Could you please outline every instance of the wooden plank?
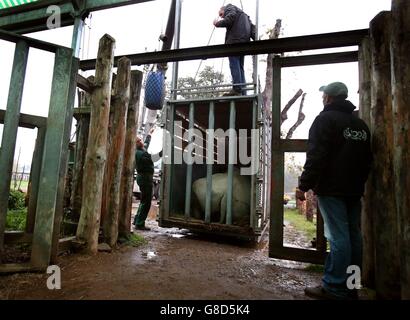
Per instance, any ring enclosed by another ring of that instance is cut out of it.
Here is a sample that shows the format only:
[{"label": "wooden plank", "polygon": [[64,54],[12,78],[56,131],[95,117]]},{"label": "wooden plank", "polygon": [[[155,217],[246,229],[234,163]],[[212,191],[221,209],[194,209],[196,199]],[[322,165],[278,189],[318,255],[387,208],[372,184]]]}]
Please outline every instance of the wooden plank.
[{"label": "wooden plank", "polygon": [[[375,261],[373,213],[371,198],[371,191],[369,188],[372,178],[372,173],[370,173],[362,202],[362,209],[361,228],[363,240],[363,254],[362,277],[362,281],[363,285],[369,288],[375,288]],[[359,52],[359,117],[366,122],[372,133],[371,122],[371,56],[369,39],[367,36],[363,41],[360,47]]]},{"label": "wooden plank", "polygon": [[4,243],[7,244],[29,243],[31,243],[32,239],[32,234],[27,233],[22,231],[6,231],[4,235]]},{"label": "wooden plank", "polygon": [[70,83],[72,67],[72,50],[67,48],[62,48],[57,50],[55,58],[52,87],[51,92],[50,103],[45,140],[44,152],[42,162],[37,206],[31,258],[32,265],[39,268],[47,267],[51,258],[54,230],[54,221],[56,212],[58,209],[58,195],[61,181],[60,176],[62,168],[67,164],[62,160],[66,159],[64,153],[68,152],[64,143],[66,140],[66,133],[65,128],[68,122],[72,122],[67,117],[67,111],[69,100]]},{"label": "wooden plank", "polygon": [[410,74],[410,60],[409,56],[410,40],[409,36],[410,32],[410,5],[409,1],[403,0],[392,0],[392,37],[391,48],[392,58],[392,94],[394,98],[392,103],[393,111],[394,141],[394,152],[393,156],[394,160],[395,182],[395,195],[397,200],[399,232],[400,271],[401,299],[406,300],[410,300],[410,196],[408,190],[410,190],[410,132],[409,128],[410,122],[410,88],[409,84]]},{"label": "wooden plank", "polygon": [[139,113],[139,103],[141,92],[143,73],[137,70],[131,71],[130,90],[130,100],[128,105],[127,122],[124,153],[124,157],[120,195],[121,197],[120,201],[119,232],[119,236],[126,236],[130,234],[131,226],[132,202],[133,192],[136,144],[135,140],[137,133],[137,125]]},{"label": "wooden plank", "polygon": [[[271,53],[279,54],[288,52],[321,49],[359,45],[363,38],[368,35],[368,29],[362,29],[360,30],[355,30],[321,34],[274,39],[264,40],[260,40],[251,42],[209,46],[160,51],[126,55],[131,61],[132,65],[137,65],[159,63],[180,61],[204,59],[216,58],[239,55],[253,55]],[[94,69],[96,61],[95,59],[81,61],[80,68],[85,71]],[[114,66],[116,64],[121,56],[116,56]]]},{"label": "wooden plank", "polygon": [[[40,127],[44,127],[46,126],[47,118],[45,117],[38,116],[21,113],[20,112],[18,126],[20,127],[32,129]],[[6,110],[0,109],[0,123],[4,123],[5,119]]]},{"label": "wooden plank", "polygon": [[[373,171],[378,173],[373,176],[372,182],[371,201],[374,205],[372,212],[375,229],[375,248],[376,252],[375,267],[376,291],[379,298],[390,299],[400,298],[400,253],[398,249],[398,233],[396,199],[394,194],[393,147],[393,125],[391,79],[390,33],[391,13],[386,11],[379,13],[370,23],[370,39],[372,59],[372,116],[371,120],[372,136],[372,148],[374,155]],[[379,201],[382,194],[384,201]]]},{"label": "wooden plank", "polygon": [[280,58],[276,56],[273,60],[273,78],[272,101],[272,127],[271,148],[272,152],[271,179],[271,187],[270,185],[271,198],[269,240],[269,246],[273,248],[281,248],[283,245],[283,204],[284,182],[284,154],[280,149],[280,123],[281,101],[281,73]]},{"label": "wooden plank", "polygon": [[30,175],[29,184],[29,200],[26,223],[26,229],[25,229],[27,233],[33,233],[34,231],[35,218],[39,188],[40,174],[42,162],[42,158],[44,150],[45,136],[46,132],[46,128],[45,126],[38,129],[34,152],[33,153]]},{"label": "wooden plank", "polygon": [[0,274],[4,275],[7,274],[21,273],[34,272],[40,272],[46,270],[37,270],[39,269],[33,267],[30,263],[25,263],[23,264],[0,264]]},{"label": "wooden plank", "polygon": [[269,257],[274,258],[286,260],[297,261],[323,265],[325,260],[326,255],[325,253],[314,250],[303,249],[297,248],[287,247],[279,248],[269,247]]},{"label": "wooden plank", "polygon": [[283,152],[306,152],[307,150],[307,140],[305,139],[281,139],[279,143],[280,144],[279,149]]},{"label": "wooden plank", "polygon": [[281,57],[281,67],[290,67],[305,66],[325,64],[341,63],[352,62],[358,62],[358,51],[350,51],[346,52],[341,52],[324,54],[310,55],[299,56],[289,57]]},{"label": "wooden plank", "polygon": [[112,247],[116,245],[118,237],[119,211],[120,209],[120,195],[122,171],[123,165],[125,140],[126,130],[127,114],[130,92],[130,84],[131,66],[129,58],[122,58],[119,64],[116,80],[114,100],[111,106],[113,110],[113,116],[112,129],[110,133],[112,142],[107,157],[107,167],[111,168],[108,183],[109,197],[108,201],[107,214],[104,220],[103,229],[104,241]]},{"label": "wooden plank", "polygon": [[16,45],[13,64],[6,110],[0,153],[0,171],[2,174],[2,179],[0,179],[0,263],[3,250],[3,243],[8,205],[8,197],[9,195],[15,149],[18,127],[24,84],[29,48],[26,42],[20,40]]},{"label": "wooden plank", "polygon": [[97,253],[98,237],[100,221],[102,194],[102,188],[106,159],[106,149],[110,107],[111,99],[111,90],[112,70],[115,42],[113,38],[106,34],[100,40],[99,44],[98,61],[95,80],[99,85],[93,92],[91,101],[93,110],[91,118],[90,129],[84,172],[83,189],[87,190],[87,194],[83,196],[81,214],[79,224],[77,230],[77,238],[81,241],[86,241],[86,250],[90,253]]},{"label": "wooden plank", "polygon": [[94,83],[93,83],[88,79],[79,74],[78,73],[76,77],[77,85],[78,87],[83,90],[89,93],[91,93],[94,89]]}]

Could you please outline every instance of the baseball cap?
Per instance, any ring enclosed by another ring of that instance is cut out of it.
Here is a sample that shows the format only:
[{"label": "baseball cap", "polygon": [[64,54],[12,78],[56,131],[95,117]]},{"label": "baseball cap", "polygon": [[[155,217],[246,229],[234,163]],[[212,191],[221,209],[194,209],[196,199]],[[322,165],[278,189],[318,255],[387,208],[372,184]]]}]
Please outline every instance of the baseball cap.
[{"label": "baseball cap", "polygon": [[319,89],[319,91],[321,91],[330,96],[336,97],[337,96],[343,96],[347,97],[348,95],[348,89],[346,85],[344,83],[340,82],[334,82],[327,85],[321,86]]}]

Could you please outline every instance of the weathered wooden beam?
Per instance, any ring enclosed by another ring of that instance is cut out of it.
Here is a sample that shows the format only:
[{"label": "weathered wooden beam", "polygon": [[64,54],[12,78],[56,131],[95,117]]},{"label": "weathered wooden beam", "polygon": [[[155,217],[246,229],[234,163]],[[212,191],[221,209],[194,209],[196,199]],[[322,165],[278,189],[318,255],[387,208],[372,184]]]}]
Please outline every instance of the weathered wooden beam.
[{"label": "weathered wooden beam", "polygon": [[69,115],[73,106],[70,106],[72,87],[75,80],[73,76],[73,70],[75,61],[72,57],[72,49],[66,48],[59,48],[55,54],[55,58],[49,110],[40,177],[38,197],[31,258],[32,265],[39,268],[43,268],[49,265],[52,254],[53,241],[55,234],[55,219],[58,218],[59,204],[60,193],[64,191],[64,179],[61,175],[66,166],[67,141],[71,133],[66,128],[71,125],[72,116]]},{"label": "weathered wooden beam", "polygon": [[92,106],[93,110],[90,125],[90,130],[84,171],[83,190],[83,199],[80,219],[77,231],[77,238],[81,241],[86,241],[86,250],[90,253],[96,253],[97,251],[101,209],[102,193],[102,186],[106,161],[106,148],[111,97],[111,89],[112,71],[114,55],[115,40],[107,34],[100,39],[97,65],[95,77],[95,82],[99,86],[92,92]]},{"label": "weathered wooden beam", "polygon": [[[37,128],[44,127],[46,126],[47,118],[45,117],[38,116],[21,113],[20,112],[18,126],[20,127],[32,129]],[[0,123],[4,124],[5,118],[6,110],[0,109]]]},{"label": "weathered wooden beam", "polygon": [[[71,210],[71,217],[74,221],[78,221],[80,217],[81,211],[83,193],[83,184],[84,166],[86,155],[87,146],[89,137],[90,119],[90,112],[86,113],[81,113],[76,117],[77,123],[77,130],[75,152],[75,159],[73,171],[73,181],[71,198],[70,202]],[[74,115],[77,110],[81,110],[85,109],[81,106],[90,105],[90,100],[91,98],[89,94],[85,92],[81,92],[80,97],[80,108],[74,110]]]},{"label": "weathered wooden beam", "polygon": [[[362,207],[361,228],[363,240],[363,254],[362,277],[362,284],[369,288],[375,288],[375,260],[374,237],[374,225],[373,220],[374,218],[372,206],[372,191],[370,187],[373,173],[370,173],[365,189],[365,193],[362,202]],[[372,64],[369,38],[365,38],[362,42],[359,51],[359,117],[366,122],[372,133],[371,122],[371,66]]]},{"label": "weathered wooden beam", "polygon": [[85,9],[89,11],[95,11],[108,9],[122,6],[127,5],[136,4],[150,1],[154,1],[152,0],[86,0],[86,4]]},{"label": "weathered wooden beam", "polygon": [[131,65],[130,60],[124,57],[120,60],[116,80],[114,98],[110,108],[113,109],[113,116],[111,144],[110,150],[108,151],[107,166],[111,168],[111,174],[108,181],[109,196],[107,214],[104,220],[103,229],[104,240],[112,247],[116,245],[118,237],[118,229],[119,219],[121,182],[124,154],[125,139],[126,133],[127,114],[130,95],[130,87]]},{"label": "weathered wooden beam", "polygon": [[371,126],[372,130],[372,147],[374,155],[374,162],[373,169],[375,173],[371,181],[372,209],[375,232],[375,280],[377,297],[387,299],[400,298],[400,276],[398,242],[398,232],[396,202],[394,194],[393,149],[393,120],[392,107],[390,53],[391,13],[386,11],[377,15],[370,23],[370,41],[372,60],[372,68],[371,72],[372,86]]},{"label": "weathered wooden beam", "polygon": [[23,41],[19,41],[16,45],[8,96],[3,132],[0,151],[0,172],[2,173],[2,177],[0,180],[0,263],[2,257],[3,247],[3,243],[7,212],[8,208],[8,201],[15,149],[19,120],[25,77],[29,50],[27,43]]},{"label": "weathered wooden beam", "polygon": [[303,249],[290,247],[276,248],[271,248],[270,246],[269,253],[269,257],[280,259],[296,261],[307,262],[317,264],[324,264],[326,253],[320,251]]},{"label": "weathered wooden beam", "polygon": [[[159,63],[181,61],[203,59],[217,58],[242,54],[249,55],[253,55],[271,53],[282,53],[287,52],[309,50],[330,48],[359,45],[363,38],[368,35],[368,29],[356,30],[322,34],[265,40],[243,43],[238,43],[227,45],[219,45],[160,51],[126,55],[131,61],[132,65],[137,65]],[[79,65],[82,70],[90,70],[95,69],[96,59],[82,60]],[[116,56],[114,62],[115,66],[122,56]]]},{"label": "weathered wooden beam", "polygon": [[90,93],[93,91],[94,87],[94,83],[93,83],[88,79],[79,74],[78,73],[76,77],[77,81],[77,86],[81,89],[89,93]]},{"label": "weathered wooden beam", "polygon": [[349,51],[347,52],[341,52],[324,54],[310,55],[299,56],[289,57],[281,57],[281,63],[282,67],[289,67],[304,66],[325,64],[340,63],[350,62],[354,62],[358,61],[358,51]]},{"label": "weathered wooden beam", "polygon": [[32,239],[32,234],[27,233],[22,231],[6,231],[4,235],[4,243],[7,244],[11,245],[9,244],[27,243],[31,243]]},{"label": "weathered wooden beam", "polygon": [[130,100],[128,105],[127,120],[125,143],[121,185],[120,196],[119,227],[119,236],[125,237],[130,234],[131,226],[132,203],[135,165],[136,138],[137,132],[137,126],[139,111],[139,104],[141,92],[143,73],[137,70],[131,71],[130,90]]},{"label": "weathered wooden beam", "polygon": [[405,300],[410,300],[410,198],[408,190],[410,190],[410,54],[410,5],[409,1],[403,0],[392,0],[392,40],[391,44],[392,62],[392,89],[393,103],[394,151],[395,190],[397,208],[398,212],[400,256],[400,268],[401,298]]},{"label": "weathered wooden beam", "polygon": [[46,126],[38,128],[36,140],[35,147],[33,154],[30,173],[29,184],[29,200],[27,212],[26,225],[26,229],[25,229],[27,233],[33,233],[34,229],[35,219],[39,189],[40,175],[42,162],[42,158],[44,150],[44,146],[46,130]]}]

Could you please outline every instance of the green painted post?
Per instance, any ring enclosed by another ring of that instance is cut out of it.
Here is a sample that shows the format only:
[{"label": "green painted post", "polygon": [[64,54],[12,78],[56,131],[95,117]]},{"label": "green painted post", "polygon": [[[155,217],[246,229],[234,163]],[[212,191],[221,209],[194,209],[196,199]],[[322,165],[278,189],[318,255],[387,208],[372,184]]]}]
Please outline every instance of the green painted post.
[{"label": "green painted post", "polygon": [[13,163],[18,127],[24,84],[27,63],[29,50],[27,43],[23,41],[16,42],[16,44],[8,97],[3,130],[2,141],[0,151],[0,171],[3,178],[0,181],[0,260],[2,255],[4,244],[4,235],[7,211],[8,207],[8,198],[10,190],[10,185],[13,167]]},{"label": "green painted post", "polygon": [[207,185],[206,195],[205,216],[205,222],[210,224],[211,220],[211,216],[212,194],[212,176],[213,172],[214,154],[214,124],[215,120],[214,107],[214,102],[210,102],[209,109],[208,134],[207,157],[207,181],[206,185]]},{"label": "green painted post", "polygon": [[188,142],[190,147],[188,148],[187,165],[186,187],[185,198],[185,219],[189,219],[190,215],[191,205],[192,181],[193,158],[192,154],[193,146],[193,138],[194,122],[194,118],[195,108],[194,103],[190,103],[189,112],[189,123]]},{"label": "green painted post", "polygon": [[175,122],[174,124],[175,116],[175,105],[171,103],[170,108],[169,126],[170,146],[170,164],[166,165],[168,166],[167,179],[167,188],[166,193],[168,198],[168,202],[166,207],[168,208],[168,212],[166,214],[167,218],[171,215],[172,205],[172,198],[174,195],[172,191],[173,176],[174,164],[174,155],[175,149],[174,151],[175,141],[174,134]]},{"label": "green painted post", "polygon": [[47,128],[41,169],[39,190],[32,247],[31,260],[33,267],[43,269],[47,267],[51,259],[53,240],[55,214],[58,209],[59,191],[61,187],[61,175],[66,159],[67,146],[65,144],[67,131],[66,129],[67,123],[72,120],[67,118],[69,113],[68,110],[71,98],[69,96],[71,89],[72,67],[73,62],[72,55],[72,49],[64,48],[58,48],[55,55],[55,59],[49,111],[47,123]]},{"label": "green painted post", "polygon": [[[251,193],[250,197],[251,201],[250,223],[250,227],[254,229],[257,221],[256,210],[257,203],[256,202],[256,193],[257,173],[252,174],[251,181]],[[251,166],[255,165],[259,165],[259,152],[258,143],[259,135],[255,142],[255,140],[253,137],[253,133],[251,130],[251,149],[255,149],[255,153],[251,151],[251,154],[254,154],[258,157],[255,159],[251,159]],[[257,100],[253,100],[252,117],[252,129],[257,129]]]},{"label": "green painted post", "polygon": [[235,163],[236,145],[237,144],[235,127],[236,113],[235,101],[231,101],[230,104],[229,138],[229,144],[228,177],[227,200],[227,207],[226,224],[231,225],[232,223],[232,208],[233,186],[233,177],[234,169],[233,164]]},{"label": "green painted post", "polygon": [[37,128],[38,129],[35,147],[33,155],[30,176],[30,184],[31,182],[30,190],[30,194],[28,208],[26,226],[26,233],[33,233],[34,227],[37,202],[39,186],[40,172],[42,161],[42,157],[44,149],[44,142],[46,130],[46,126]]},{"label": "green painted post", "polygon": [[273,81],[272,104],[272,126],[271,153],[272,157],[271,168],[271,192],[270,233],[270,240],[269,238],[270,247],[281,248],[283,247],[283,203],[284,181],[284,155],[280,148],[280,123],[281,101],[281,72],[280,57],[275,56],[273,60]]}]

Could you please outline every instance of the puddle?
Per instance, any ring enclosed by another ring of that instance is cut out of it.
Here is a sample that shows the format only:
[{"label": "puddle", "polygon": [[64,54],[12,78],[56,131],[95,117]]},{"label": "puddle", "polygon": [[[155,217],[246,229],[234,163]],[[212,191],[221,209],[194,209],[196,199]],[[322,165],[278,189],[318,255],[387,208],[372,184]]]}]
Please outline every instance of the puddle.
[{"label": "puddle", "polygon": [[146,251],[148,252],[143,252],[142,255],[145,259],[150,260],[156,257],[158,255],[153,251]]}]

